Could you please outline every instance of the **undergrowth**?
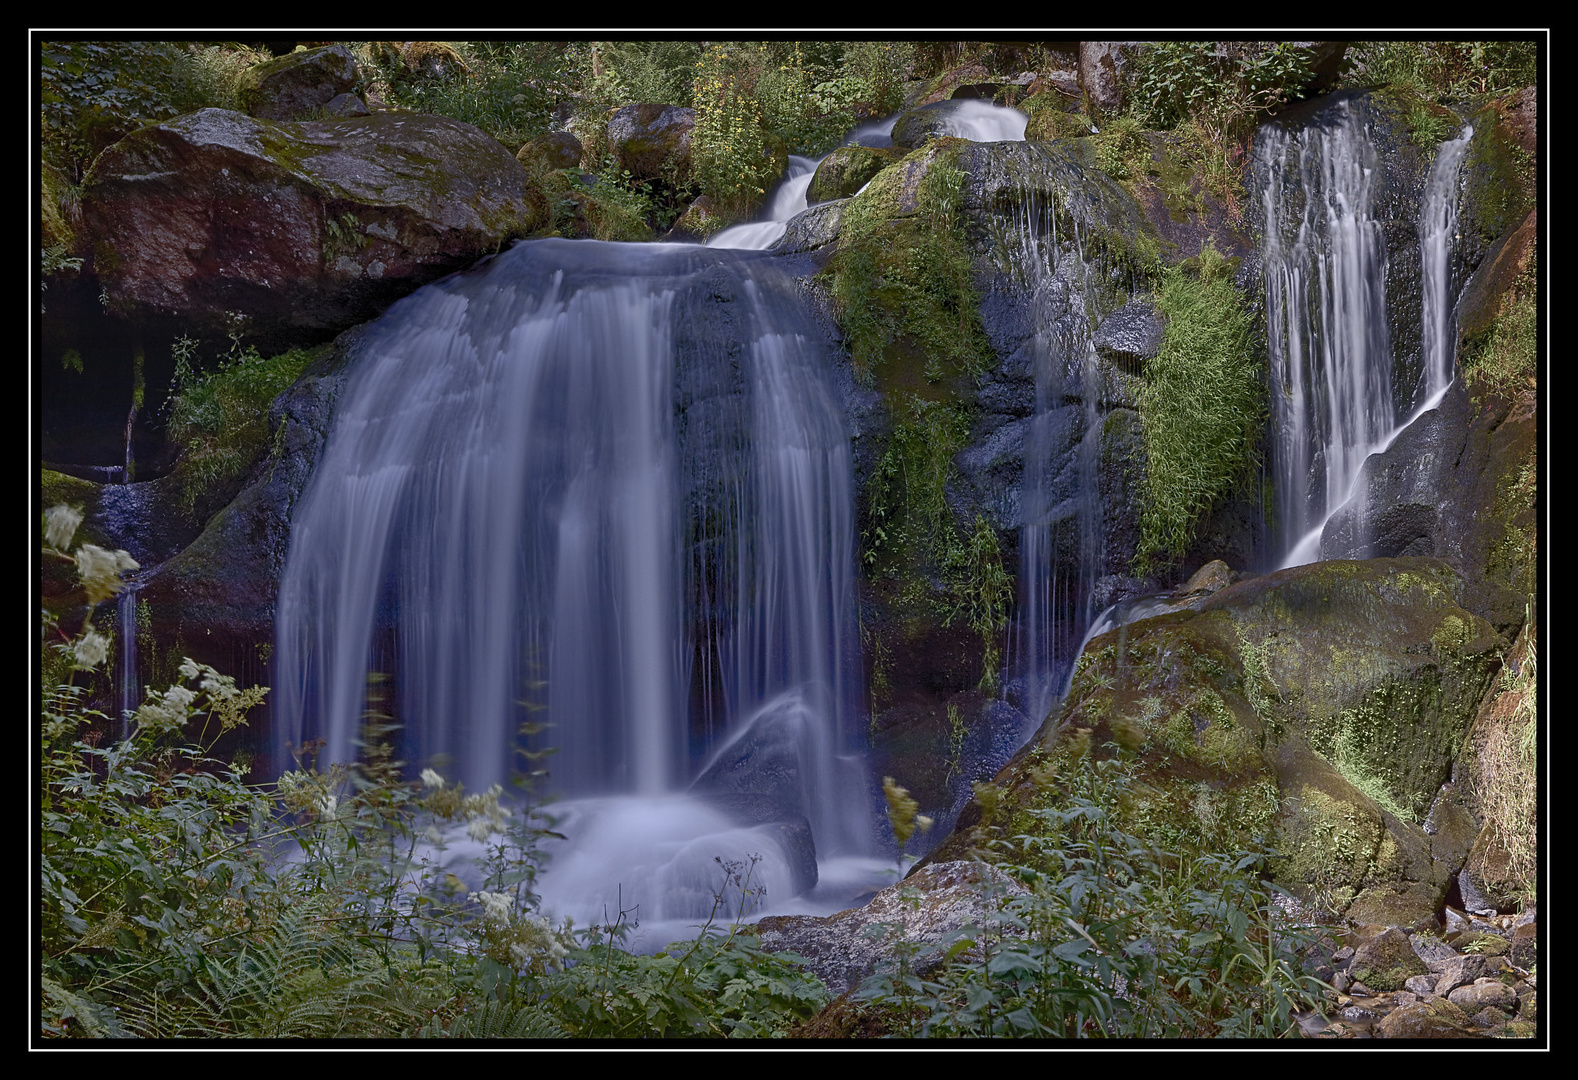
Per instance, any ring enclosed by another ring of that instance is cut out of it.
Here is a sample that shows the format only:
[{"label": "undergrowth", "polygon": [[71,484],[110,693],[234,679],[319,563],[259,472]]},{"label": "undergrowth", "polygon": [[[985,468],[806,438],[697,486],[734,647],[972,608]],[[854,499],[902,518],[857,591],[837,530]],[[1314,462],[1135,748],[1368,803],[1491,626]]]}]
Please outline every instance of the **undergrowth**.
[{"label": "undergrowth", "polygon": [[1267,407],[1261,364],[1253,343],[1251,318],[1227,260],[1208,245],[1201,253],[1196,275],[1179,266],[1164,271],[1155,304],[1167,322],[1159,354],[1146,363],[1147,378],[1138,394],[1148,461],[1146,499],[1141,514],[1136,566],[1142,574],[1159,562],[1177,560],[1187,548],[1200,521],[1251,473]]},{"label": "undergrowth", "polygon": [[980,875],[988,917],[945,935],[928,956],[895,925],[874,926],[872,936],[890,943],[894,960],[863,983],[854,996],[872,1008],[887,1010],[889,1034],[902,1037],[1151,1038],[1177,1036],[1287,1038],[1297,1031],[1297,1013],[1320,1009],[1328,986],[1304,971],[1304,957],[1325,929],[1284,916],[1284,893],[1261,878],[1267,852],[1209,855],[1186,864],[1121,826],[1122,806],[1136,794],[1133,767],[1119,759],[1077,755],[1058,771],[1044,770],[1045,806],[1028,814],[1032,830],[992,841],[986,857],[998,873]]},{"label": "undergrowth", "polygon": [[181,482],[181,505],[190,516],[209,501],[207,497],[242,477],[266,452],[270,439],[268,416],[272,401],[299,377],[304,368],[324,350],[293,349],[265,359],[252,347],[241,347],[235,335],[229,352],[211,371],[199,371],[195,341],[182,337],[171,345],[176,367],[168,407],[167,438],[182,451],[175,471]]}]

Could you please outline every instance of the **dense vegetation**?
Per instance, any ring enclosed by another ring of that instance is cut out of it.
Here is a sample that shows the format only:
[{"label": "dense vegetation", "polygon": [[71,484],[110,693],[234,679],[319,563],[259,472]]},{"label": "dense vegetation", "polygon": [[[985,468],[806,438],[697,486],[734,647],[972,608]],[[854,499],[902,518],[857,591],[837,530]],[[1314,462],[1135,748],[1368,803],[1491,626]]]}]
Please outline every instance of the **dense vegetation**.
[{"label": "dense vegetation", "polygon": [[[552,820],[542,809],[491,790],[469,795],[431,769],[409,783],[388,750],[389,727],[369,714],[361,764],[320,770],[302,747],[297,768],[270,784],[248,783],[245,759],[216,760],[210,747],[264,697],[264,688],[241,689],[213,668],[184,661],[177,685],[150,693],[113,747],[85,735],[96,720],[75,677],[104,663],[111,641],[89,626],[74,635],[45,618],[46,668],[54,681],[42,701],[40,1030],[49,1036],[258,1038],[327,1037],[754,1037],[791,1035],[828,1002],[826,990],[791,953],[765,953],[741,921],[755,897],[751,863],[720,863],[715,909],[695,939],[646,957],[621,949],[629,913],[587,928],[548,924],[535,909],[540,840]],[[1286,924],[1256,872],[1263,855],[1237,852],[1186,865],[1120,828],[1114,815],[1135,782],[1119,759],[1094,760],[1087,740],[1042,770],[1050,802],[1030,833],[1002,836],[984,856],[1016,887],[992,892],[994,916],[945,940],[947,963],[917,971],[914,946],[896,938],[893,966],[876,972],[854,997],[901,1035],[1153,1036],[1183,1034],[1286,1035],[1323,986],[1299,970],[1311,932]],[[61,505],[47,514],[45,558],[74,561],[90,601],[108,599],[135,562],[84,543],[68,554],[81,514]],[[488,851],[473,889],[442,862],[445,839],[462,829]]]}]

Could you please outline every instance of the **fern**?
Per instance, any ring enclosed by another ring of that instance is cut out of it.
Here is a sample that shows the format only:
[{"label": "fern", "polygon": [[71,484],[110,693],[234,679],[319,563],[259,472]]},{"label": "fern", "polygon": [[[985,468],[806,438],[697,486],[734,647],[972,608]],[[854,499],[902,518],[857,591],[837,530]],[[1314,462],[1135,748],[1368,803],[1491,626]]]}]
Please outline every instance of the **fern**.
[{"label": "fern", "polygon": [[520,1007],[502,1001],[491,1001],[484,1004],[475,1012],[457,1017],[445,1029],[437,1015],[415,1035],[420,1039],[540,1039],[565,1037],[563,1032],[551,1014],[539,1005]]}]

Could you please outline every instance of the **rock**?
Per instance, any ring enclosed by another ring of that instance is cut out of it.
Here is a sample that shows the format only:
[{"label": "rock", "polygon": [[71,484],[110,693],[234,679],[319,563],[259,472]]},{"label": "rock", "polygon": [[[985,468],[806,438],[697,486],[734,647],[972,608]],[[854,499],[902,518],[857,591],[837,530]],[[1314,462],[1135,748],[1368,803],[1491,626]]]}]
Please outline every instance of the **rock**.
[{"label": "rock", "polygon": [[[940,941],[948,932],[970,923],[983,927],[995,919],[995,904],[983,896],[987,884],[997,896],[1021,894],[1024,888],[997,870],[978,862],[951,862],[919,868],[903,881],[880,892],[866,905],[823,918],[811,916],[770,916],[756,923],[762,947],[769,952],[792,951],[807,959],[809,968],[826,983],[832,995],[842,994],[894,956],[893,935],[920,949],[912,962],[912,971],[925,972],[941,961]],[[891,926],[890,938],[874,941],[865,932],[878,923]]]},{"label": "rock", "polygon": [[1425,965],[1415,954],[1406,934],[1395,928],[1389,928],[1356,946],[1355,955],[1350,969],[1356,979],[1380,991],[1393,991],[1403,988],[1409,977],[1426,974]]},{"label": "rock", "polygon": [[818,165],[806,193],[808,203],[813,204],[853,196],[879,172],[904,156],[902,150],[877,149],[854,145],[835,148]]},{"label": "rock", "polygon": [[354,94],[347,93],[336,96],[322,107],[323,118],[351,118],[371,115],[371,110],[365,102]]},{"label": "rock", "polygon": [[1449,1001],[1471,1015],[1486,1007],[1493,1007],[1501,1012],[1500,1019],[1504,1021],[1517,1004],[1517,997],[1511,987],[1495,979],[1481,978],[1470,985],[1458,987],[1446,995]]},{"label": "rock", "polygon": [[1375,1037],[1392,1039],[1455,1038],[1465,1037],[1463,1029],[1468,1025],[1468,1018],[1461,1010],[1439,998],[1401,1006],[1384,1017],[1374,1029]]},{"label": "rock", "polygon": [[630,172],[634,179],[664,179],[674,182],[682,182],[689,177],[691,165],[691,145],[695,122],[695,109],[680,106],[643,103],[622,107],[610,119],[607,126],[610,149],[619,167]]},{"label": "rock", "polygon": [[1330,90],[1337,82],[1342,72],[1343,60],[1349,42],[1343,41],[1292,41],[1287,44],[1306,50],[1308,64],[1312,71],[1312,78],[1301,88],[1306,95],[1322,94]]},{"label": "rock", "polygon": [[802,755],[812,751],[808,743],[817,727],[804,700],[797,695],[784,695],[764,708],[717,752],[712,761],[692,785],[691,793],[709,798],[750,796],[758,807],[759,820],[790,820],[809,816],[802,777],[808,775]]},{"label": "rock", "polygon": [[795,254],[824,248],[836,241],[847,199],[814,205],[792,218],[786,225],[784,236],[772,247],[775,254]]},{"label": "rock", "polygon": [[361,75],[360,68],[345,45],[332,45],[295,53],[253,66],[241,74],[239,87],[242,106],[248,114],[259,119],[279,121],[297,120],[311,115],[352,92]]},{"label": "rock", "polygon": [[527,143],[516,154],[517,160],[529,167],[534,165],[546,170],[579,168],[584,150],[581,142],[573,133],[566,131],[552,131]]},{"label": "rock", "polygon": [[1131,371],[1140,372],[1145,360],[1155,357],[1160,351],[1165,326],[1150,302],[1145,300],[1133,300],[1108,316],[1098,327],[1092,337],[1092,344],[1100,355],[1113,362],[1122,364]]},{"label": "rock", "polygon": [[1435,986],[1436,982],[1436,977],[1432,975],[1416,975],[1408,978],[1404,984],[1406,991],[1420,998],[1436,996]]},{"label": "rock", "polygon": [[1454,960],[1458,955],[1449,945],[1432,935],[1416,934],[1410,935],[1410,942],[1415,953],[1426,966],[1432,974],[1437,974],[1444,970],[1445,966]]},{"label": "rock", "polygon": [[1127,59],[1144,45],[1140,42],[1106,41],[1080,41],[1078,66],[1079,82],[1092,107],[1099,115],[1116,114],[1122,106],[1122,78]]},{"label": "rock", "polygon": [[1448,996],[1455,990],[1472,983],[1483,975],[1485,968],[1485,958],[1477,955],[1455,955],[1452,959],[1433,971],[1438,971],[1434,991],[1437,995]]},{"label": "rock", "polygon": [[265,121],[218,109],[207,109],[135,132],[101,155],[86,182],[82,211],[94,244],[94,265],[112,308],[169,312],[222,326],[226,312],[246,314],[249,342],[289,341],[305,332],[319,337],[370,317],[420,285],[462,268],[538,224],[525,171],[500,145],[471,126],[436,116],[388,113],[353,119],[295,124]]}]

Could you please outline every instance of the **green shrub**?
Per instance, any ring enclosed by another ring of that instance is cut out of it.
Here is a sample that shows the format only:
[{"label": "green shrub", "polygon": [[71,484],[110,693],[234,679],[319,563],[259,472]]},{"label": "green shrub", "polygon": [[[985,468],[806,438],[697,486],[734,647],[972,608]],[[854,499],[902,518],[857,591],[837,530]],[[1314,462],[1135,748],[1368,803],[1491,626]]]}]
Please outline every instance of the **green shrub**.
[{"label": "green shrub", "polygon": [[141,126],[205,107],[238,108],[236,81],[241,72],[266,56],[241,45],[184,45],[167,42],[125,41],[47,41],[40,44],[41,114],[45,158],[79,184],[94,156],[106,146]]},{"label": "green shrub", "polygon": [[898,947],[896,962],[866,980],[855,994],[860,1001],[895,1010],[906,1026],[891,1033],[913,1037],[1147,1038],[1210,1036],[1280,1038],[1295,1032],[1295,1010],[1320,1008],[1328,986],[1302,972],[1302,953],[1315,943],[1322,928],[1296,925],[1278,910],[1279,889],[1259,879],[1266,852],[1209,855],[1182,869],[1176,859],[1118,825],[1121,806],[1137,787],[1132,767],[1115,757],[1100,761],[1079,754],[1052,783],[1061,790],[1051,806],[1030,813],[1036,831],[1004,840],[992,860],[1019,889],[1000,884],[982,886],[990,916],[943,937],[945,963],[923,977],[914,970],[909,950]]},{"label": "green shrub", "polygon": [[1538,83],[1538,42],[1531,40],[1459,41],[1361,41],[1350,44],[1345,57],[1346,84],[1357,86],[1387,85],[1416,92],[1435,101],[1476,96],[1495,96]]},{"label": "green shrub", "polygon": [[1232,281],[1230,265],[1209,245],[1200,253],[1197,277],[1178,266],[1165,271],[1155,303],[1167,322],[1160,353],[1146,364],[1146,378],[1138,394],[1147,456],[1146,500],[1140,518],[1141,534],[1136,556],[1137,567],[1147,568],[1157,560],[1176,560],[1186,552],[1197,523],[1252,473],[1267,406],[1262,366],[1251,336],[1252,324],[1243,297]]},{"label": "green shrub", "polygon": [[214,371],[199,373],[196,369],[196,345],[190,339],[180,338],[171,346],[176,365],[166,436],[183,451],[176,471],[181,480],[182,504],[190,515],[208,496],[242,477],[262,456],[269,443],[268,413],[273,400],[297,379],[308,363],[326,351],[295,349],[264,359],[253,347],[241,348],[236,337],[229,354]]}]

